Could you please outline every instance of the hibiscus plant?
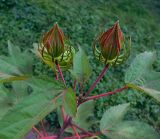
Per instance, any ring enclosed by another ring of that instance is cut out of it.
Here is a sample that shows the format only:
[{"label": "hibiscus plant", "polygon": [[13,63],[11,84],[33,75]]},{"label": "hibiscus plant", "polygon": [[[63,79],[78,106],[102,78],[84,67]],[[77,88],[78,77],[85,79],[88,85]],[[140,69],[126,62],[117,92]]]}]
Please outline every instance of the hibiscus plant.
[{"label": "hibiscus plant", "polygon": [[[107,108],[100,121],[98,121],[100,130],[92,132],[91,128],[95,122],[90,116],[94,116],[94,103],[96,100],[120,93],[126,92],[130,89],[134,89],[144,93],[154,98],[159,104],[160,100],[160,93],[156,84],[155,80],[159,78],[160,73],[156,72],[152,69],[152,65],[156,58],[155,52],[145,52],[137,55],[126,72],[125,79],[125,85],[122,87],[113,91],[93,95],[92,92],[109,69],[124,63],[129,57],[131,49],[131,38],[125,38],[118,21],[113,26],[106,31],[102,31],[93,42],[93,52],[94,56],[104,67],[104,68],[92,85],[85,91],[85,85],[89,80],[92,74],[92,70],[87,56],[80,46],[77,51],[70,43],[68,38],[64,34],[61,28],[55,23],[52,29],[43,36],[38,44],[34,44],[34,49],[31,51],[38,56],[43,62],[51,68],[55,77],[44,75],[35,76],[33,72],[33,60],[30,51],[26,50],[22,52],[20,48],[8,41],[8,48],[9,52],[8,56],[0,56],[0,81],[1,85],[0,92],[0,139],[23,139],[28,133],[32,131],[37,139],[98,139],[102,135],[112,139],[159,139],[160,137],[153,127],[141,121],[132,121],[124,120],[124,116],[131,105],[129,103],[121,104]],[[46,124],[45,117],[53,111],[56,111],[58,116],[58,121],[61,127],[56,133],[49,133]],[[69,70],[72,80],[69,85],[65,79],[65,70]]]}]

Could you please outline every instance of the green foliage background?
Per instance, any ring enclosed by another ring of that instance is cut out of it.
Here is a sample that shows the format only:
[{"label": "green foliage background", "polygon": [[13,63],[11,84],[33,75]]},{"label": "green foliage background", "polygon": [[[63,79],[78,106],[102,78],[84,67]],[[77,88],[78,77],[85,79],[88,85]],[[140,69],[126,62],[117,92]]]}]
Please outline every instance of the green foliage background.
[{"label": "green foliage background", "polygon": [[[159,0],[137,0],[139,1],[131,0],[25,0],[0,0],[0,54],[7,54],[7,40],[11,40],[15,44],[20,46],[22,50],[27,49],[31,49],[34,42],[38,42],[43,34],[51,28],[55,22],[58,22],[71,41],[73,46],[75,47],[79,44],[88,54],[93,69],[93,73],[91,79],[86,86],[86,90],[92,82],[97,77],[103,66],[98,63],[93,57],[91,45],[95,37],[99,32],[102,27],[108,28],[113,25],[115,21],[119,20],[124,34],[132,37],[132,49],[131,56],[127,62],[127,63],[115,68],[110,69],[103,79],[101,83],[97,86],[93,93],[101,93],[113,90],[120,87],[124,84],[124,74],[132,58],[139,53],[148,50],[156,51],[157,55],[157,60],[154,64],[154,70],[160,71],[160,4]],[[124,102],[131,102],[132,108],[126,118],[131,120],[136,119],[140,119],[154,126],[159,132],[160,128],[160,105],[155,102],[154,100],[147,96],[136,91],[129,90],[114,96],[98,100],[96,104],[95,115],[96,118],[100,119],[102,115],[108,107],[110,105],[115,105]],[[53,75],[50,69],[40,61],[35,58],[34,63],[34,74],[39,74],[46,73],[50,75]],[[53,118],[53,116],[49,116],[50,122],[55,125],[57,118]],[[66,72],[65,80],[69,80],[68,74],[70,73]]]}]

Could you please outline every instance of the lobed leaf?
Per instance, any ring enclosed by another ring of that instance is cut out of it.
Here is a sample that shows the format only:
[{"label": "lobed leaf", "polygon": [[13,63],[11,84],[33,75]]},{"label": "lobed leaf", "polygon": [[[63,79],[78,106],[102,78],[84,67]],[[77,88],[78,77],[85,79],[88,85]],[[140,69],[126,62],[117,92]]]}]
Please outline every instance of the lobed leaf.
[{"label": "lobed leaf", "polygon": [[33,93],[29,96],[16,105],[9,111],[3,117],[0,121],[0,138],[5,139],[20,139],[24,137],[27,132],[29,132],[30,129],[47,115],[60,105],[59,103],[56,103],[56,97],[63,92],[61,91],[63,90],[52,90],[52,91],[37,93]]}]

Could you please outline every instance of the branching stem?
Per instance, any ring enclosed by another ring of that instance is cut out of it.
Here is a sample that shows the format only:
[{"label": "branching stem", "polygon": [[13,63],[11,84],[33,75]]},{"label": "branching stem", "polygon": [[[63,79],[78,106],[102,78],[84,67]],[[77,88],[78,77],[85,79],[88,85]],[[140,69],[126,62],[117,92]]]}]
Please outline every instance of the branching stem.
[{"label": "branching stem", "polygon": [[38,137],[43,137],[43,136],[38,129],[34,126],[32,127],[35,132],[40,136]]},{"label": "branching stem", "polygon": [[41,120],[41,125],[44,136],[48,136],[44,126],[43,120]]},{"label": "branching stem", "polygon": [[55,62],[59,73],[62,80],[65,86],[66,86],[66,82],[63,75],[62,71],[58,62],[57,60],[56,62]]},{"label": "branching stem", "polygon": [[102,78],[105,74],[108,69],[109,65],[108,63],[104,68],[103,70],[97,79],[90,88],[85,95],[85,97],[89,96],[89,94],[93,91],[97,84],[98,83],[99,83]]},{"label": "branching stem", "polygon": [[79,135],[77,130],[76,130],[75,126],[71,125],[71,127],[74,132],[77,139],[81,139]]},{"label": "branching stem", "polygon": [[126,89],[128,89],[128,86],[125,86],[121,88],[114,91],[101,94],[94,96],[88,97],[82,102],[90,101],[88,100],[98,99],[102,97],[104,97],[118,93]]}]

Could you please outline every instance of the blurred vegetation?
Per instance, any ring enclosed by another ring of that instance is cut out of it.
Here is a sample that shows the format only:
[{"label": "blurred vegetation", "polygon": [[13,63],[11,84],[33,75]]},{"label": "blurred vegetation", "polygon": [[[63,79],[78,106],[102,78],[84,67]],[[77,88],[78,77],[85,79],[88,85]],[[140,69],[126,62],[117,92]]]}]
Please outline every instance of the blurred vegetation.
[{"label": "blurred vegetation", "polygon": [[[130,0],[76,0],[26,0],[28,1],[21,0],[0,0],[0,54],[6,54],[7,50],[7,40],[11,40],[15,44],[20,46],[22,50],[27,49],[32,49],[33,42],[38,42],[43,34],[51,28],[55,22],[58,22],[71,41],[72,45],[77,48],[78,43],[87,52],[90,59],[93,70],[93,75],[90,81],[86,86],[86,90],[93,80],[95,80],[103,66],[98,63],[94,58],[92,54],[92,48],[91,46],[94,39],[102,28],[107,28],[113,25],[115,21],[119,20],[123,31],[126,36],[131,36],[132,40],[132,52],[130,57],[126,64],[110,69],[103,79],[101,83],[97,86],[93,93],[100,93],[110,91],[120,87],[124,84],[124,74],[132,59],[138,53],[148,50],[156,51],[157,55],[157,61],[153,64],[155,71],[160,71],[160,4],[159,0],[140,0],[138,1]],[[126,102],[131,102],[132,108],[126,118],[131,119],[140,119],[154,126],[160,132],[160,105],[156,103],[153,99],[136,91],[130,90],[107,98],[101,99],[97,101],[95,112],[95,116],[99,119],[109,105],[114,105]],[[41,74],[43,73],[52,75],[52,71],[40,61],[35,58],[34,63],[34,74]],[[54,127],[56,119],[55,121],[54,116],[49,120]],[[70,73],[66,72],[66,80],[69,80],[68,74]]]}]

